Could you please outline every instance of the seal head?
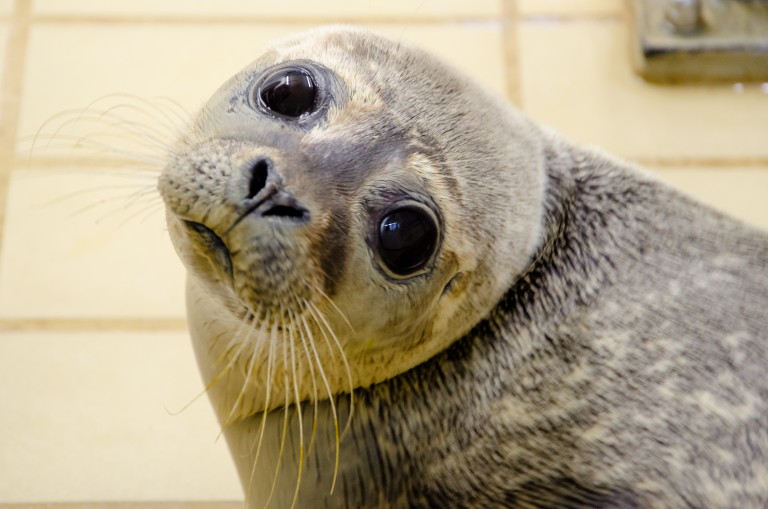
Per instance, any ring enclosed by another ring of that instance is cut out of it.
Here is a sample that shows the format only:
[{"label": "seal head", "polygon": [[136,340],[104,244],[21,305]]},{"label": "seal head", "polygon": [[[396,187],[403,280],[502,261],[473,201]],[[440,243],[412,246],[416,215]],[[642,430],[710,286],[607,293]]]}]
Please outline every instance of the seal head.
[{"label": "seal head", "polygon": [[[291,364],[303,373],[289,397],[301,400],[318,398],[318,388],[309,366],[316,363],[327,380],[326,394],[346,392],[397,376],[443,350],[485,316],[533,256],[540,231],[543,169],[531,163],[539,146],[532,126],[459,74],[425,54],[352,29],[318,31],[283,42],[225,84],[204,108],[160,179],[160,189],[168,206],[168,221],[177,250],[189,268],[193,286],[205,289],[195,297],[222,311],[216,318],[247,324],[234,342],[230,337],[222,351],[239,352],[239,362],[256,364],[247,383],[259,388],[236,413],[244,415],[285,403],[285,378],[293,379]],[[294,362],[283,362],[283,341],[293,348]],[[510,200],[506,189],[520,189],[516,200]],[[280,339],[271,342],[272,327],[280,328]],[[494,142],[502,136],[510,139],[502,148]],[[266,386],[271,385],[271,403],[266,403]],[[263,349],[254,358],[253,347]]]}]

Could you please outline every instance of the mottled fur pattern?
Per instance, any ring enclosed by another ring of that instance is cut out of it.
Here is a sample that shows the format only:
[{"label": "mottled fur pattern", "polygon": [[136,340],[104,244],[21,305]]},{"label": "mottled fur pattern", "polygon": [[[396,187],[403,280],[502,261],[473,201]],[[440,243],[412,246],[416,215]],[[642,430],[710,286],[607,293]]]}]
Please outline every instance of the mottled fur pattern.
[{"label": "mottled fur pattern", "polygon": [[[383,379],[361,384],[354,353],[349,356],[357,387],[348,430],[337,443],[332,422],[346,422],[351,404],[341,385],[330,400],[319,395],[267,414],[252,412],[226,424],[225,431],[252,506],[278,507],[486,508],[505,507],[766,507],[768,498],[768,236],[682,196],[640,170],[596,152],[576,147],[524,120],[421,53],[361,32],[342,30],[298,36],[321,40],[317,61],[343,56],[339,79],[360,79],[367,65],[390,77],[401,70],[385,66],[406,60],[438,81],[439,91],[397,76],[367,104],[388,109],[403,104],[391,98],[405,82],[414,96],[430,93],[407,135],[430,162],[442,186],[429,187],[445,224],[445,244],[434,270],[461,265],[460,255],[478,258],[471,267],[457,270],[463,277],[444,291],[457,293],[458,303],[450,307],[470,328],[415,364],[407,355],[387,357]],[[211,366],[212,338],[237,336],[237,319],[227,318],[222,296],[206,287],[205,270],[190,268],[189,319],[205,380],[210,382],[219,370]],[[222,422],[233,403],[219,404],[242,384],[225,382],[210,392]],[[335,143],[369,121],[364,115],[328,138]],[[323,128],[333,131],[333,122],[358,114],[347,110],[356,99],[349,98]],[[466,120],[469,129],[444,124],[446,115],[432,112],[449,102],[456,124]],[[493,143],[505,155],[512,146],[514,157],[475,157]],[[196,135],[212,133],[206,123],[223,116],[209,107]],[[354,351],[354,340],[334,326],[346,351]],[[328,293],[346,314],[358,313],[333,292]],[[523,227],[535,232],[535,243],[526,245]],[[346,263],[371,263],[353,252]],[[264,418],[264,448],[255,446]],[[365,84],[376,89],[382,78],[366,77]],[[503,281],[505,290],[495,296],[494,281]],[[402,118],[387,116],[402,133]],[[377,175],[387,170],[378,163],[369,171]],[[359,183],[344,200],[361,195]],[[492,296],[493,303],[477,297],[478,292]],[[419,135],[431,132],[430,145]],[[526,181],[533,189],[511,185]],[[300,468],[302,481],[294,498]],[[427,285],[417,292],[436,291]],[[260,448],[259,468],[253,466]]]}]

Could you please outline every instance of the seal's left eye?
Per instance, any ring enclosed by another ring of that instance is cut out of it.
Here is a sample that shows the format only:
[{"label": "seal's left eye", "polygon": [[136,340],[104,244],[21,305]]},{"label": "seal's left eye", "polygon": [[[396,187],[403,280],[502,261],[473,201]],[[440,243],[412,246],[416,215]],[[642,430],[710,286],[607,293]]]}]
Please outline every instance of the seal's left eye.
[{"label": "seal's left eye", "polygon": [[272,112],[285,117],[296,118],[315,109],[317,94],[317,86],[312,76],[305,69],[295,68],[279,70],[265,79],[257,91],[259,101],[267,109]]},{"label": "seal's left eye", "polygon": [[381,259],[390,271],[399,276],[408,276],[422,269],[428,262],[434,253],[437,243],[437,227],[431,216],[424,211],[414,207],[404,207],[391,212],[384,217],[379,226],[379,254]]}]

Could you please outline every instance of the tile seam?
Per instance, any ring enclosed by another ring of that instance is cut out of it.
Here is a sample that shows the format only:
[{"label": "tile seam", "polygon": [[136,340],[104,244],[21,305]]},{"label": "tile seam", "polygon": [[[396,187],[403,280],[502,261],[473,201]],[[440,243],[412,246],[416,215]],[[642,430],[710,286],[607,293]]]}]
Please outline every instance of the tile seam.
[{"label": "tile seam", "polygon": [[19,118],[25,61],[26,57],[30,24],[31,6],[31,0],[15,0],[9,24],[8,44],[6,50],[3,79],[0,90],[0,101],[2,101],[2,118],[0,126],[0,254],[3,248],[4,232],[9,179],[15,152],[16,136]]},{"label": "tile seam", "polygon": [[247,16],[210,16],[134,15],[48,15],[41,14],[32,16],[32,22],[44,24],[176,24],[180,25],[195,24],[274,24],[294,25],[358,23],[370,25],[375,24],[433,24],[466,23],[498,21],[498,14],[477,15],[429,16],[414,18],[407,15],[372,17],[368,15],[352,16],[315,16],[303,17],[281,16],[265,16],[261,17]]},{"label": "tile seam", "polygon": [[517,0],[502,0],[503,29],[502,34],[504,47],[503,49],[506,84],[506,94],[509,101],[522,110],[522,97],[520,83],[520,72],[519,35],[518,31],[519,25],[519,16]]},{"label": "tile seam", "polygon": [[624,159],[639,165],[660,169],[669,168],[710,169],[744,169],[763,170],[768,169],[768,158],[709,158],[705,157],[697,158],[677,158],[673,157],[667,158],[641,157],[627,157]]},{"label": "tile seam", "polygon": [[186,320],[182,318],[90,318],[0,318],[0,332],[127,332],[184,332],[188,330]]},{"label": "tile seam", "polygon": [[81,502],[68,502],[0,503],[0,509],[115,509],[210,509],[242,509],[244,502],[232,500],[196,501],[183,501],[108,501],[100,502],[95,501]]},{"label": "tile seam", "polygon": [[589,13],[567,14],[519,14],[518,18],[521,23],[538,23],[547,24],[585,22],[616,22],[625,20],[625,13],[616,12],[618,13]]},{"label": "tile seam", "polygon": [[[194,16],[150,15],[135,14],[119,15],[38,14],[32,16],[32,22],[44,24],[179,24],[274,24],[297,25],[338,23],[383,24],[442,24],[498,21],[500,14],[428,16],[414,18],[406,14],[374,17],[367,15],[341,17],[337,16],[313,16],[303,17],[281,16],[208,16],[204,15]],[[517,22],[534,23],[564,23],[588,21],[605,22],[623,21],[626,13],[557,13],[523,14],[516,12]],[[515,0],[503,0],[501,16],[506,16],[509,11],[507,5]]]}]

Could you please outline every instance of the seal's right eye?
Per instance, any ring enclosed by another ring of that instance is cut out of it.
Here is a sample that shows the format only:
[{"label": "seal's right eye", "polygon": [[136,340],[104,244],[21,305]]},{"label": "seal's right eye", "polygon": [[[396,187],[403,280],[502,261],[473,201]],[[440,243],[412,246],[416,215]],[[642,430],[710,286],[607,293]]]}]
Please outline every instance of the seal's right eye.
[{"label": "seal's right eye", "polygon": [[259,103],[269,111],[282,117],[295,118],[315,110],[317,99],[317,85],[310,73],[304,69],[296,67],[297,68],[284,68],[268,76],[257,89],[256,93]]},{"label": "seal's right eye", "polygon": [[437,227],[432,217],[424,211],[414,207],[403,207],[388,213],[382,220],[379,227],[379,255],[382,261],[391,272],[398,276],[408,276],[420,270],[430,261],[437,245]]}]

